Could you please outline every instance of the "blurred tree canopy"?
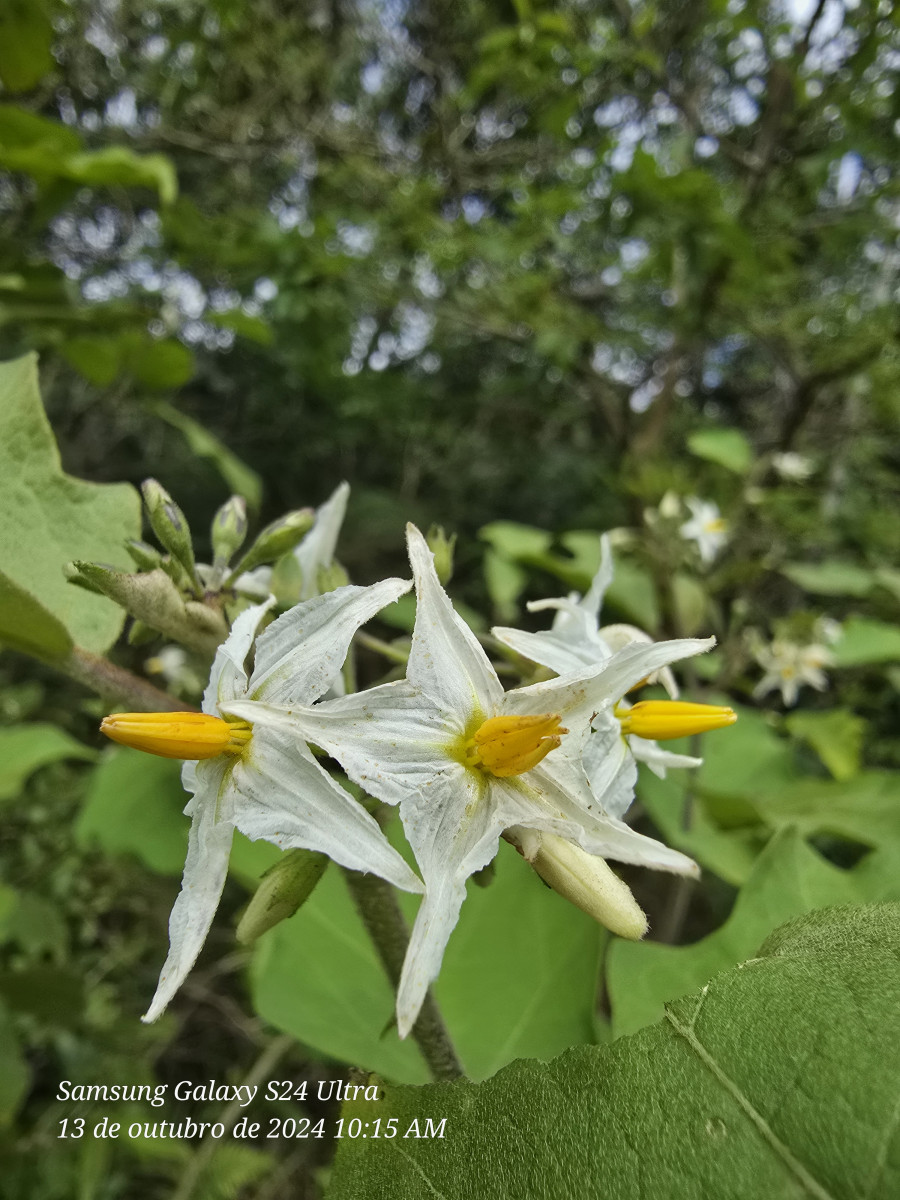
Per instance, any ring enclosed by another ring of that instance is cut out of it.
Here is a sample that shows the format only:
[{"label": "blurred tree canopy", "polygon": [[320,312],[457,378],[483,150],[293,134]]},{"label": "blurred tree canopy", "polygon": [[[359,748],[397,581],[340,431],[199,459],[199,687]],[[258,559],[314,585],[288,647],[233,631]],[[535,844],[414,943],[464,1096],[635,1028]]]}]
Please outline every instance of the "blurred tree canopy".
[{"label": "blurred tree canopy", "polygon": [[[722,423],[747,432],[756,450],[813,449],[828,458],[831,491],[864,473],[867,503],[843,505],[830,538],[894,556],[899,538],[877,515],[895,496],[897,401],[897,10],[886,0],[698,3],[376,2],[229,0],[171,5],[160,0],[51,0],[7,8],[1,60],[0,163],[9,170],[0,190],[2,356],[41,349],[50,408],[75,471],[100,479],[155,472],[164,447],[174,475],[185,456],[164,396],[175,388],[183,433],[213,432],[262,475],[272,510],[324,495],[341,475],[366,488],[363,541],[395,518],[396,506],[472,530],[487,517],[527,515],[538,525],[615,524],[685,481],[681,451],[691,430]],[[202,470],[182,483],[198,492],[210,481]],[[206,452],[223,466],[215,438]]]}]

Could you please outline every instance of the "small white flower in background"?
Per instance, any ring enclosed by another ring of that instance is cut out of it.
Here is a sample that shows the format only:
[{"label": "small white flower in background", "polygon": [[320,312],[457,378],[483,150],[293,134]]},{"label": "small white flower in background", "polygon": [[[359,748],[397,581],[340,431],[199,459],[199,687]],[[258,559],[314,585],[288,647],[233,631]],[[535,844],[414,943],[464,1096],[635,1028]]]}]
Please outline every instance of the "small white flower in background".
[{"label": "small white flower in background", "polygon": [[796,452],[773,453],[771,461],[773,468],[782,479],[792,482],[802,482],[806,480],[812,475],[814,468],[812,461]]},{"label": "small white flower in background", "polygon": [[727,523],[721,515],[719,508],[714,502],[705,501],[695,497],[687,497],[685,501],[692,514],[691,519],[680,527],[681,538],[696,542],[702,563],[712,562],[728,540]]},{"label": "small white flower in background", "polygon": [[816,619],[813,629],[813,636],[815,641],[833,645],[840,641],[843,635],[843,628],[840,621],[826,616],[821,616]]},{"label": "small white flower in background", "polygon": [[[217,652],[200,712],[117,714],[106,718],[100,728],[113,740],[168,757],[186,759],[181,778],[192,797],[185,810],[192,820],[182,886],[169,919],[170,949],[145,1021],[153,1021],[161,1014],[191,968],[204,943],[222,894],[235,827],[253,840],[262,838],[282,847],[315,850],[356,871],[372,871],[407,891],[422,891],[421,884],[366,810],[319,766],[305,742],[268,720],[265,705],[250,706],[248,718],[235,720],[229,714],[229,705],[246,697],[275,704],[311,704],[327,691],[343,662],[354,633],[379,610],[409,590],[410,582],[392,578],[369,587],[346,586],[292,608],[257,636],[258,628],[273,601],[243,611]],[[249,676],[244,662],[253,649],[255,663]]]},{"label": "small white flower in background", "polygon": [[[685,640],[649,645],[631,644],[616,655],[556,679],[505,692],[483,648],[454,609],[435,572],[432,555],[419,530],[409,526],[409,552],[417,589],[417,613],[406,679],[307,708],[280,709],[246,702],[229,705],[230,711],[248,721],[264,710],[267,724],[278,722],[336,756],[352,780],[386,803],[399,804],[402,822],[427,888],[416,919],[398,990],[398,1030],[405,1037],[414,1023],[429,984],[438,973],[446,943],[458,919],[468,877],[493,859],[504,830],[538,831],[578,845],[586,854],[692,875],[698,870],[690,858],[634,831],[607,810],[589,788],[582,761],[592,719],[637,682],[675,660],[708,649],[714,640]],[[632,919],[630,937],[644,931]]]},{"label": "small white flower in background", "polygon": [[[552,629],[538,634],[506,627],[494,628],[493,633],[499,640],[524,657],[560,674],[605,662],[616,652],[631,644],[652,645],[651,637],[634,626],[624,624],[598,625],[603,598],[613,578],[613,561],[608,537],[601,536],[601,564],[583,598],[574,593],[566,598],[533,601],[528,604],[529,611],[557,610]],[[636,736],[625,737],[620,720],[631,706],[619,696],[615,709],[606,709],[595,718],[586,767],[595,794],[604,797],[604,805],[617,816],[623,816],[632,797],[637,775],[635,760],[644,762],[663,779],[668,767],[687,768],[700,766],[703,760],[662,750],[654,740]],[[661,683],[672,699],[678,698],[678,687],[670,669],[665,667],[647,677],[646,683]]]},{"label": "small white flower in background", "polygon": [[757,661],[764,671],[763,677],[753,690],[753,696],[758,699],[774,690],[780,690],[783,702],[789,708],[796,704],[801,686],[808,685],[819,691],[825,691],[828,686],[828,680],[822,668],[832,664],[833,658],[827,647],[818,643],[803,645],[781,638],[775,638],[772,642],[756,646],[753,651]]},{"label": "small white flower in background", "polygon": [[168,687],[179,693],[191,693],[195,695],[203,688],[203,680],[192,666],[188,654],[182,647],[175,645],[166,645],[161,648],[157,654],[144,661],[144,668],[150,674],[162,676]]}]

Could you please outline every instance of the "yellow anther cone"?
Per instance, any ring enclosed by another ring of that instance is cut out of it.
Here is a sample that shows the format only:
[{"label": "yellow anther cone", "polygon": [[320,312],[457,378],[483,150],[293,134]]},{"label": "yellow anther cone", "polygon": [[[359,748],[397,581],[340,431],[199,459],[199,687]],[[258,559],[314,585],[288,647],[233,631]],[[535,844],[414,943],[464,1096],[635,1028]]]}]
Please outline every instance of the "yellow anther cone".
[{"label": "yellow anther cone", "polygon": [[243,722],[228,722],[216,716],[193,712],[164,712],[160,713],[131,713],[115,714],[105,717],[101,724],[101,732],[115,742],[163,757],[187,760],[197,760],[211,758],[223,753],[238,753],[251,735],[250,726]]},{"label": "yellow anther cone", "polygon": [[485,720],[466,743],[466,759],[470,765],[479,766],[499,778],[521,774],[533,768],[553,749],[561,744],[561,735],[569,731],[561,726],[561,718],[557,713],[519,716],[500,716]]},{"label": "yellow anther cone", "polygon": [[627,710],[617,710],[616,714],[624,733],[659,741],[675,739],[724,727],[735,723],[737,715],[730,707],[700,704],[682,701],[669,701],[641,701]]}]

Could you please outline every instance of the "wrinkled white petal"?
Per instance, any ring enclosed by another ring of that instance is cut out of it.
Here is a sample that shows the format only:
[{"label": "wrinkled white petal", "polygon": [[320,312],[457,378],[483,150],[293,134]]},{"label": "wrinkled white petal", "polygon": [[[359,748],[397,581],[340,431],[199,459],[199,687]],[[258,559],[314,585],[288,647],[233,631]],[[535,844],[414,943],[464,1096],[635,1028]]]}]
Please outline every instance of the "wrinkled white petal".
[{"label": "wrinkled white petal", "polygon": [[487,656],[474,634],[455,611],[447,594],[439,582],[433,563],[433,555],[419,530],[408,524],[407,533],[409,556],[416,584],[417,608],[407,678],[446,713],[471,714],[477,710],[492,712],[503,694],[503,689]]},{"label": "wrinkled white petal", "polygon": [[245,662],[262,618],[275,602],[274,597],[270,597],[265,603],[250,607],[238,615],[227,638],[218,648],[211,668],[209,682],[204,692],[201,710],[212,715],[218,715],[218,706],[244,694],[247,684]]},{"label": "wrinkled white petal", "polygon": [[294,706],[290,711],[256,702],[237,702],[229,706],[230,713],[263,728],[278,728],[319,746],[338,759],[351,780],[386,803],[396,804],[420,788],[425,788],[433,777],[461,767],[450,758],[447,746],[463,732],[461,724],[453,726],[405,679],[311,707]]},{"label": "wrinkled white petal", "polygon": [[486,799],[486,785],[460,767],[450,778],[436,778],[428,795],[412,794],[400,809],[404,827],[425,881],[426,889],[412,932],[398,988],[397,1011],[399,1036],[405,1037],[414,1024],[429,984],[437,976],[448,939],[457,922],[465,891],[466,879],[493,859],[497,853],[500,833],[510,822]]},{"label": "wrinkled white petal", "polygon": [[318,765],[303,742],[299,741],[295,733],[258,727],[243,758],[235,767],[232,778],[236,793],[234,821],[239,830],[253,840],[263,838],[284,849],[301,848],[322,852],[343,866],[362,872],[373,872],[406,891],[422,892],[421,883],[384,835],[374,818]]},{"label": "wrinkled white petal", "polygon": [[507,627],[493,627],[492,633],[498,640],[529,660],[561,674],[605,661],[611,654],[603,643],[583,639],[571,641],[560,638],[554,630],[534,633]]},{"label": "wrinkled white petal", "polygon": [[615,818],[622,818],[632,802],[637,776],[637,769],[618,720],[607,711],[599,716],[585,746],[583,760],[584,768],[593,794],[607,813]]},{"label": "wrinkled white petal", "polygon": [[602,534],[600,539],[601,555],[600,565],[592,580],[589,589],[580,602],[581,607],[594,616],[598,618],[605,594],[613,580],[614,570],[611,542],[608,534]]},{"label": "wrinkled white petal", "polygon": [[411,582],[398,579],[388,579],[367,587],[348,585],[299,604],[278,618],[257,640],[254,670],[247,687],[249,697],[273,704],[308,704],[319,698],[329,687],[341,669],[355,632],[382,608],[409,590]]},{"label": "wrinkled white petal", "polygon": [[185,810],[191,817],[188,847],[181,888],[169,918],[169,949],[151,1005],[142,1020],[150,1023],[160,1016],[191,969],[204,943],[215,914],[226,878],[234,828],[230,819],[230,806],[220,803],[220,792],[227,789],[227,776],[230,763],[223,756],[190,766],[194,769],[186,774],[193,786],[194,795]]},{"label": "wrinkled white petal", "polygon": [[343,481],[326,502],[318,508],[313,525],[293,552],[302,571],[300,601],[311,599],[318,594],[318,569],[331,565],[345,513],[350,490],[349,484]]}]

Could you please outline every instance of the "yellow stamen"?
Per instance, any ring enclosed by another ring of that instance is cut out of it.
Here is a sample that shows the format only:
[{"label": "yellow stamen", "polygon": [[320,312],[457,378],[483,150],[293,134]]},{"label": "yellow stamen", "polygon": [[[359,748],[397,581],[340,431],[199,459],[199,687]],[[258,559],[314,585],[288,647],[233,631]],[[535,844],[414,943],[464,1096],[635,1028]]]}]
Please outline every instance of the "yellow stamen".
[{"label": "yellow stamen", "polygon": [[569,731],[560,725],[561,717],[557,714],[537,714],[539,715],[493,717],[485,720],[465,743],[465,759],[468,766],[478,766],[497,777],[507,777],[521,774],[533,768],[553,749],[561,745],[561,735]]},{"label": "yellow stamen", "polygon": [[620,722],[623,733],[656,740],[669,740],[732,725],[738,718],[731,708],[680,701],[657,701],[641,701],[629,709],[616,708],[615,713]]},{"label": "yellow stamen", "polygon": [[101,724],[101,731],[113,741],[150,753],[169,758],[196,760],[211,758],[223,753],[239,755],[253,733],[249,724],[241,721],[228,722],[218,717],[202,713],[177,712],[115,714],[105,717]]}]

